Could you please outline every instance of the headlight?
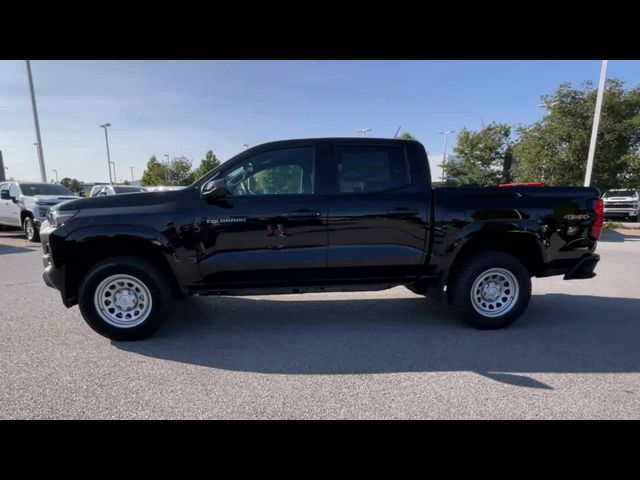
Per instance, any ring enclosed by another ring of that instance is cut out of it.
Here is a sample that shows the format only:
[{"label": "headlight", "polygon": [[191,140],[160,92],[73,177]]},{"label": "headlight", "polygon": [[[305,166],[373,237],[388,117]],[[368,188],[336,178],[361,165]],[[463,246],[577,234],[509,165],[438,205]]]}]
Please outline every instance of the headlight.
[{"label": "headlight", "polygon": [[78,210],[63,210],[53,209],[48,212],[47,219],[52,226],[57,227],[62,225],[78,214]]}]

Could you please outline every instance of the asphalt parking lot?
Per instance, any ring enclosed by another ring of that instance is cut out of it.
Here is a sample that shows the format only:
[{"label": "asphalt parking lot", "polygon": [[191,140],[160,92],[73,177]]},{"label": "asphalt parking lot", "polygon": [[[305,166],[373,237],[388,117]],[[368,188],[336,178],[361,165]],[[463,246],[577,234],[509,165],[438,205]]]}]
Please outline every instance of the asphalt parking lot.
[{"label": "asphalt parking lot", "polygon": [[597,249],[603,257],[594,280],[565,282],[559,277],[534,280],[534,294],[527,313],[508,330],[476,332],[452,317],[444,305],[415,295],[403,288],[371,293],[319,294],[234,298],[196,297],[181,301],[156,337],[142,342],[112,342],[94,333],[83,321],[77,308],[65,309],[57,292],[42,284],[40,244],[29,244],[16,232],[0,232],[0,418],[457,418],[640,418],[640,232],[608,232]]}]

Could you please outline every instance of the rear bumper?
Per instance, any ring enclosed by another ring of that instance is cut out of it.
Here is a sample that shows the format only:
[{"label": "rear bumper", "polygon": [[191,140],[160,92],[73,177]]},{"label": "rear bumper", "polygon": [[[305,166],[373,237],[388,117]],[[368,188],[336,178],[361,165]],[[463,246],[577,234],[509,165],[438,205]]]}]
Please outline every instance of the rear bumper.
[{"label": "rear bumper", "polygon": [[581,279],[588,279],[596,276],[594,270],[597,264],[600,260],[600,256],[597,254],[589,254],[582,257],[564,276],[564,280]]}]

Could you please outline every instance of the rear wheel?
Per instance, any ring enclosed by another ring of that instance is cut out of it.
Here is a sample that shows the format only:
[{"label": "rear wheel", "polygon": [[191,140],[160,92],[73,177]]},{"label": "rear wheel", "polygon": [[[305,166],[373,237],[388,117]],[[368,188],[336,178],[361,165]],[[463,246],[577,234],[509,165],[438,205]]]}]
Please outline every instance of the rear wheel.
[{"label": "rear wheel", "polygon": [[149,337],[160,327],[163,314],[172,297],[165,274],[151,262],[145,259],[136,257],[121,256],[105,260],[92,267],[85,275],[79,287],[78,302],[80,310],[85,320],[97,333],[114,340],[136,340]]},{"label": "rear wheel", "polygon": [[39,233],[38,229],[35,224],[32,217],[28,216],[29,217],[25,217],[23,224],[23,229],[25,233],[26,239],[30,242],[39,242]]},{"label": "rear wheel", "polygon": [[531,294],[531,282],[530,275],[526,267],[515,257],[507,253],[495,251],[488,251],[476,254],[457,266],[447,286],[448,299],[453,310],[469,324],[480,329],[496,329],[505,327],[515,321],[525,310],[529,302]]}]

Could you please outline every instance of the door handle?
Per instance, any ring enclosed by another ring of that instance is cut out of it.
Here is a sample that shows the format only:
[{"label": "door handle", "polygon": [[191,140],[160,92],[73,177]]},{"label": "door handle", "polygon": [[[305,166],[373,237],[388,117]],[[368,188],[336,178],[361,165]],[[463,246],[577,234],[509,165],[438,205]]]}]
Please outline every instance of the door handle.
[{"label": "door handle", "polygon": [[287,213],[283,215],[284,217],[289,218],[297,218],[316,217],[320,217],[322,212],[309,210],[307,209],[302,209],[304,210],[299,210],[292,212]]},{"label": "door handle", "polygon": [[402,208],[395,208],[397,209],[392,209],[387,212],[388,216],[399,217],[409,217],[417,215],[420,212],[416,209]]}]

